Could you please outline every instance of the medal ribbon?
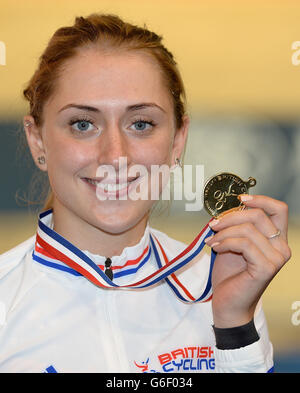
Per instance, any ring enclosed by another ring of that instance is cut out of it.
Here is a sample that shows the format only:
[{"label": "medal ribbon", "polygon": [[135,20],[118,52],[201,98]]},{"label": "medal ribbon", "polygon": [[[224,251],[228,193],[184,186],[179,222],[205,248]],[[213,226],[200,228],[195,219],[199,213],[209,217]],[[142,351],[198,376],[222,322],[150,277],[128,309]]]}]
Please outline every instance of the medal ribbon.
[{"label": "medal ribbon", "polygon": [[[164,279],[179,299],[185,302],[204,302],[210,300],[212,296],[211,276],[216,253],[212,250],[208,277],[206,286],[203,292],[199,298],[195,299],[180,281],[176,275],[175,272],[184,266],[198,255],[205,245],[204,239],[214,234],[208,224],[207,224],[187,248],[176,257],[169,261],[159,241],[154,235],[150,233],[150,241],[151,249],[154,253],[158,268],[155,272],[140,280],[134,283],[120,286],[111,281],[103,271],[84,253],[67,240],[50,228],[43,222],[43,218],[53,213],[51,208],[39,215],[38,227],[36,238],[36,248],[38,244],[52,257],[62,262],[69,267],[85,277],[97,286],[104,288],[137,289],[149,287]],[[34,249],[33,254],[33,259],[38,262],[42,263],[41,258],[37,256]]]}]

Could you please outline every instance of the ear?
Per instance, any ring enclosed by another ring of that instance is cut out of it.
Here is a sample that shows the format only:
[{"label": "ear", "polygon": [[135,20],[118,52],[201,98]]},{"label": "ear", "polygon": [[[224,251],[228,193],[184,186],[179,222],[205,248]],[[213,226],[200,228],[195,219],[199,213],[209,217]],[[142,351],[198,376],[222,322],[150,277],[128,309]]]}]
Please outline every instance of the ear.
[{"label": "ear", "polygon": [[29,146],[33,159],[37,167],[43,171],[47,171],[46,155],[42,138],[42,134],[40,128],[36,126],[33,116],[24,116],[23,121],[27,142]]},{"label": "ear", "polygon": [[175,130],[175,132],[172,150],[172,164],[174,164],[176,159],[181,157],[184,151],[184,150],[186,143],[189,128],[190,120],[189,118],[186,114],[183,118],[182,126],[179,128]]}]

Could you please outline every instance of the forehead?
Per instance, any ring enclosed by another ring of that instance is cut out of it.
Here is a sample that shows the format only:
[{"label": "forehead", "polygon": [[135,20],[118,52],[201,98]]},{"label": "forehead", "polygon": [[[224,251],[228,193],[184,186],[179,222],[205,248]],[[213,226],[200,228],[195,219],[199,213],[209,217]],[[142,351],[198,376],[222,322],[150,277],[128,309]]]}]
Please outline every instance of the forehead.
[{"label": "forehead", "polygon": [[171,109],[171,96],[164,82],[161,70],[155,58],[148,54],[141,52],[125,50],[105,52],[90,48],[82,50],[74,57],[65,62],[61,70],[60,75],[55,87],[55,91],[53,97],[56,104],[60,105],[68,101],[72,102],[76,97],[82,102],[85,100],[90,100],[94,102],[103,100],[107,102],[116,100],[119,102],[125,101],[127,106],[129,102],[136,103],[137,101],[148,102],[146,101],[156,102]]}]

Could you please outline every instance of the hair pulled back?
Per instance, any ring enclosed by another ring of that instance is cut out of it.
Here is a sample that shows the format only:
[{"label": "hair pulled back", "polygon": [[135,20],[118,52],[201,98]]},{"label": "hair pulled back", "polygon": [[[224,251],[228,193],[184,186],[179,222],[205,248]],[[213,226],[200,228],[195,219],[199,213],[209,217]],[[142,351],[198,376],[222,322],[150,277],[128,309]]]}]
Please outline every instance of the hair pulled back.
[{"label": "hair pulled back", "polygon": [[[81,49],[88,48],[98,48],[108,50],[120,49],[142,51],[156,59],[164,81],[173,101],[175,124],[177,129],[181,127],[186,109],[186,98],[184,86],[175,60],[172,54],[162,43],[162,37],[147,29],[145,25],[141,27],[125,22],[118,15],[94,13],[86,17],[76,17],[73,26],[60,27],[53,35],[39,59],[38,67],[23,91],[23,96],[29,103],[30,107],[29,114],[33,117],[37,127],[43,126],[43,109],[47,101],[53,94],[59,78],[64,69],[64,64],[78,54]],[[53,199],[53,194],[50,187],[44,206],[44,210],[52,207]]]}]

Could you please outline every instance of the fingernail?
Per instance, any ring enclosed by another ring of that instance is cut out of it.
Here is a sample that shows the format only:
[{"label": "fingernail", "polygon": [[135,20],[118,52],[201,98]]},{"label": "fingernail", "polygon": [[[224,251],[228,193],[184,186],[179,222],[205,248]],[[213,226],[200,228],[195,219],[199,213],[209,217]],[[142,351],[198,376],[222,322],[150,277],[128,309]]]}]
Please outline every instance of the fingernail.
[{"label": "fingernail", "polygon": [[211,240],[214,236],[215,235],[212,235],[208,237],[204,240],[205,242],[206,243]]},{"label": "fingernail", "polygon": [[211,247],[212,248],[220,244],[220,242],[215,242],[209,246]]},{"label": "fingernail", "polygon": [[238,198],[243,202],[249,201],[253,199],[253,196],[246,194],[242,194],[244,195],[239,195]]},{"label": "fingernail", "polygon": [[213,227],[218,224],[220,220],[216,219],[213,219],[209,224],[210,227]]}]

